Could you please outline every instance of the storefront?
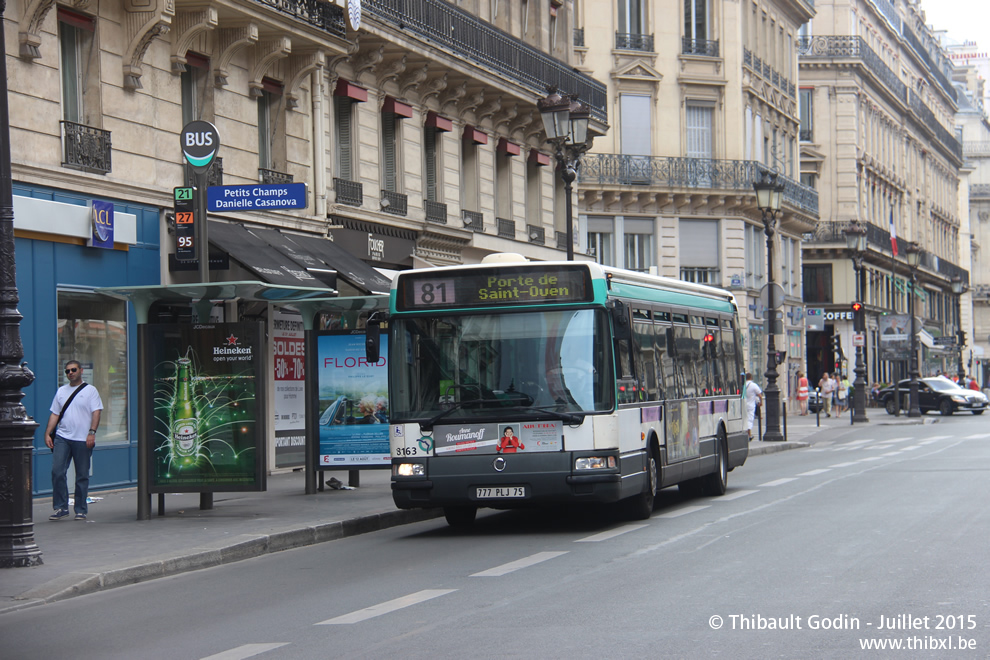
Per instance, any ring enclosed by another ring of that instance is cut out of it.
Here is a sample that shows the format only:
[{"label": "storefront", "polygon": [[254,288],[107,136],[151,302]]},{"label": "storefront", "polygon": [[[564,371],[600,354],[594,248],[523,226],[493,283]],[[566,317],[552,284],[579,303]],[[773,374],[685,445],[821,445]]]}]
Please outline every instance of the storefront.
[{"label": "storefront", "polygon": [[[26,362],[37,378],[25,391],[24,406],[40,427],[35,431],[32,484],[34,496],[51,494],[51,452],[42,440],[54,392],[65,382],[62,366],[69,359],[76,359],[84,366],[84,379],[99,390],[104,407],[92,463],[92,489],[131,485],[135,482],[137,412],[131,403],[136,401],[136,332],[133,314],[126,302],[95,293],[96,287],[158,284],[160,280],[159,228],[161,211],[156,207],[110,199],[94,200],[81,195],[43,187],[14,184],[14,226],[19,310],[23,316],[20,329]],[[97,247],[101,235],[108,247]]]}]

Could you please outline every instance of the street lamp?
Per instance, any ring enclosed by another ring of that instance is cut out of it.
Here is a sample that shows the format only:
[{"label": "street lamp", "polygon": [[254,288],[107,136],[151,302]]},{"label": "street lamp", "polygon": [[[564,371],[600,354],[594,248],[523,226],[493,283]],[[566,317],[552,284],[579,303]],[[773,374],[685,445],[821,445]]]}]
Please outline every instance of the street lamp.
[{"label": "street lamp", "polygon": [[958,362],[957,372],[958,376],[958,383],[960,387],[965,387],[965,377],[966,375],[963,363],[963,352],[965,341],[965,333],[962,328],[962,294],[966,292],[967,288],[960,275],[955,275],[951,281],[951,289],[956,296],[958,325],[957,336]]},{"label": "street lamp", "polygon": [[577,100],[577,95],[561,95],[555,86],[549,86],[548,95],[537,102],[537,107],[541,113],[548,142],[554,146],[555,156],[564,183],[566,228],[566,248],[568,261],[574,261],[573,243],[572,194],[572,185],[576,177],[581,155],[591,148],[593,137],[588,136],[590,108]]},{"label": "street lamp", "polygon": [[[857,299],[862,305],[865,288],[863,260],[867,247],[867,230],[855,219],[845,230],[846,242],[853,262],[857,277]],[[866,411],[866,369],[863,342],[857,342],[856,351],[854,390],[853,395],[853,423],[868,423]],[[865,309],[861,308],[855,312],[854,321],[854,331],[862,335],[866,333]]]},{"label": "street lamp", "polygon": [[909,392],[909,417],[920,417],[918,381],[919,372],[918,355],[919,350],[916,323],[915,307],[916,301],[917,268],[920,263],[922,249],[914,243],[909,243],[905,249],[906,257],[910,270],[911,284],[908,310],[910,315],[911,351],[909,363],[909,375],[910,379]]},{"label": "street lamp", "polygon": [[[18,297],[16,278],[13,222],[14,218],[10,143],[5,31],[0,30],[0,255],[4,255],[0,262],[0,568],[33,566],[42,563],[42,554],[34,540],[33,531],[31,487],[33,440],[37,424],[27,414],[21,400],[24,395],[22,390],[34,381],[34,374],[20,361],[24,354],[19,329],[22,317],[17,309]],[[6,0],[0,0],[0,24],[5,24]]]},{"label": "street lamp", "polygon": [[763,441],[784,441],[780,428],[780,401],[779,390],[776,383],[778,377],[777,368],[777,353],[775,345],[775,337],[778,302],[774,287],[773,252],[773,238],[777,214],[781,208],[783,184],[778,183],[776,172],[764,171],[762,179],[753,183],[756,196],[757,206],[761,212],[764,229],[767,238],[768,310],[770,322],[768,332],[767,367],[765,374],[767,385],[764,393],[766,401],[766,430]]}]

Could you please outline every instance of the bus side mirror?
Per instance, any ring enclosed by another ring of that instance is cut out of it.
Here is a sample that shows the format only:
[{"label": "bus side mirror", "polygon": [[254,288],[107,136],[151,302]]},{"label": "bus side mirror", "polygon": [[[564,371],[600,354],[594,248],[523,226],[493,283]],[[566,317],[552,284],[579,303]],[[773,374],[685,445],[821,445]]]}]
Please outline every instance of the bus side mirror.
[{"label": "bus side mirror", "polygon": [[631,331],[628,308],[621,300],[612,300],[610,307],[610,312],[612,317],[614,337],[615,341],[627,340],[631,340]]},{"label": "bus side mirror", "polygon": [[366,352],[366,359],[369,364],[376,364],[380,361],[381,345],[380,337],[381,329],[381,325],[384,315],[378,312],[369,315],[366,326],[366,340],[365,344]]}]

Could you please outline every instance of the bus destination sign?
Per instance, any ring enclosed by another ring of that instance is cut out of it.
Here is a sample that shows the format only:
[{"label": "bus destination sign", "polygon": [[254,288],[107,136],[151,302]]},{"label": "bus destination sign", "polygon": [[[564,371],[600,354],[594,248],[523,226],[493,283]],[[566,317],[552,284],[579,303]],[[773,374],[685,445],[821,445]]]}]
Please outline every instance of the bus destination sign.
[{"label": "bus destination sign", "polygon": [[442,271],[400,275],[396,304],[399,311],[423,309],[500,306],[512,306],[522,304],[572,303],[589,302],[594,298],[589,270],[581,267],[537,266],[526,268],[515,267],[504,269],[490,268],[449,272]]}]

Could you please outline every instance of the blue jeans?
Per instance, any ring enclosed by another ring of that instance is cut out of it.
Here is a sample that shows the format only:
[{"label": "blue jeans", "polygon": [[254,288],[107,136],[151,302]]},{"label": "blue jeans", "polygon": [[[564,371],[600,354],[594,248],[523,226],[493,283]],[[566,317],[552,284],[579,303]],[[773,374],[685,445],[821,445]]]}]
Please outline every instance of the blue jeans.
[{"label": "blue jeans", "polygon": [[87,447],[85,441],[70,441],[56,434],[54,441],[52,472],[53,494],[53,508],[57,510],[68,509],[68,492],[66,475],[71,460],[75,466],[75,498],[74,509],[75,513],[84,515],[88,513],[87,500],[92,449]]}]

